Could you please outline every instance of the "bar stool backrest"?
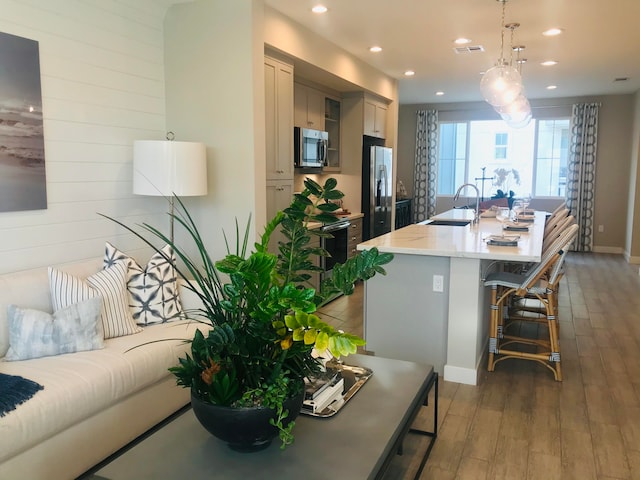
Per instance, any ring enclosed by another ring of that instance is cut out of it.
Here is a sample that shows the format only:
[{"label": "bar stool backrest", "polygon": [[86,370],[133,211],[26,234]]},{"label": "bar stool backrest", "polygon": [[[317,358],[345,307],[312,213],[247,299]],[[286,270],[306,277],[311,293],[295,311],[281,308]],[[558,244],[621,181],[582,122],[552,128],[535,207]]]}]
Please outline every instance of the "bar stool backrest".
[{"label": "bar stool backrest", "polygon": [[543,236],[542,252],[545,252],[548,247],[562,234],[564,230],[576,222],[575,216],[570,215],[569,216],[561,218],[557,223],[554,228]]},{"label": "bar stool backrest", "polygon": [[569,210],[565,207],[556,211],[552,216],[547,219],[545,226],[544,234],[545,236],[557,227],[557,225],[565,219],[570,214]]},{"label": "bar stool backrest", "polygon": [[578,234],[579,228],[578,223],[574,223],[566,229],[565,243],[561,250],[560,256],[551,269],[548,276],[548,283],[551,285],[556,285],[559,280],[562,273],[562,269],[565,258],[570,249],[571,245],[574,241]]},{"label": "bar stool backrest", "polygon": [[573,224],[570,228],[566,228],[553,242],[543,254],[541,261],[532,268],[516,292],[516,295],[521,295],[525,292],[534,287],[544,274],[552,270],[554,263],[558,261],[563,253],[563,249],[566,245],[574,240],[577,232],[577,224]]}]

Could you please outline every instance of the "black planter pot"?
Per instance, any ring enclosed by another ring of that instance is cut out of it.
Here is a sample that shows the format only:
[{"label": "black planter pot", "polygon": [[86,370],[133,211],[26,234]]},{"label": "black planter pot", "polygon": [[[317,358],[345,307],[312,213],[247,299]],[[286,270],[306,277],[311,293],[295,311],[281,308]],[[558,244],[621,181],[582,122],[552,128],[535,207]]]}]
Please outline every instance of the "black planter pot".
[{"label": "black planter pot", "polygon": [[[248,407],[236,408],[209,404],[204,402],[192,392],[191,397],[191,404],[197,419],[209,433],[226,442],[231,449],[243,452],[250,452],[257,451],[267,448],[278,435],[278,429],[270,424],[269,420],[276,417],[276,410],[263,407]],[[304,396],[304,389],[300,394],[287,400],[284,406],[285,410],[289,410],[289,415],[283,422],[285,426],[297,417],[301,409]]]}]

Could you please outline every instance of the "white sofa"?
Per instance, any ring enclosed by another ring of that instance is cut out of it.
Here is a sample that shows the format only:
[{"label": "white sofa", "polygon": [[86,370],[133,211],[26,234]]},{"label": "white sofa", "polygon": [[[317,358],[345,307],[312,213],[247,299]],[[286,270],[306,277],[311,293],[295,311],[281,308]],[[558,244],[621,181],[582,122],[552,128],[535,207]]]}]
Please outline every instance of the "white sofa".
[{"label": "white sofa", "polygon": [[[40,384],[45,388],[0,419],[0,479],[72,479],[89,469],[185,405],[189,403],[189,390],[176,386],[175,378],[166,369],[176,365],[179,358],[190,346],[179,340],[144,344],[157,339],[191,339],[196,327],[195,322],[179,321],[144,327],[141,333],[106,340],[104,349],[11,362],[0,360],[0,373],[23,376]],[[47,267],[23,272],[0,275],[0,357],[4,357],[8,348],[7,304],[52,312]],[[84,278],[102,268],[102,259],[58,267],[74,275]],[[197,297],[181,286],[180,295],[184,310],[197,307]]]}]

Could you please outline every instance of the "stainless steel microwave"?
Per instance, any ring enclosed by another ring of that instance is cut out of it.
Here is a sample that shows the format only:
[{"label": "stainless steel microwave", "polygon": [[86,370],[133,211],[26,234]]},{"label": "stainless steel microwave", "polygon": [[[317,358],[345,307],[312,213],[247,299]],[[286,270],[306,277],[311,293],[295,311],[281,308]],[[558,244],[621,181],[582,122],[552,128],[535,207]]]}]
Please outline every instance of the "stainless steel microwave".
[{"label": "stainless steel microwave", "polygon": [[328,133],[324,131],[310,129],[299,127],[294,127],[294,167],[309,170],[321,170],[323,166],[326,166],[327,159],[328,139]]}]

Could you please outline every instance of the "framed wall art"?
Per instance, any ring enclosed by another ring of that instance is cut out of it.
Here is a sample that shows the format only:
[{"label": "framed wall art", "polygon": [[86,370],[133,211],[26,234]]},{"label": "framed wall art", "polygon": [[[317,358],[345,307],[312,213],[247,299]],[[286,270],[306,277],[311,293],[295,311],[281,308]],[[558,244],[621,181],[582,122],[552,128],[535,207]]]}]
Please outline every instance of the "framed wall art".
[{"label": "framed wall art", "polygon": [[47,209],[46,181],[42,105],[38,42],[36,41],[0,32],[0,212]]}]

